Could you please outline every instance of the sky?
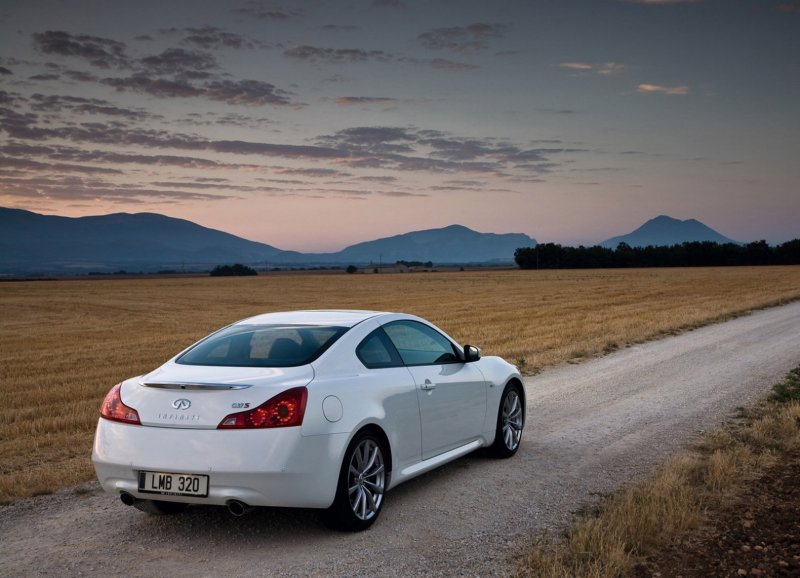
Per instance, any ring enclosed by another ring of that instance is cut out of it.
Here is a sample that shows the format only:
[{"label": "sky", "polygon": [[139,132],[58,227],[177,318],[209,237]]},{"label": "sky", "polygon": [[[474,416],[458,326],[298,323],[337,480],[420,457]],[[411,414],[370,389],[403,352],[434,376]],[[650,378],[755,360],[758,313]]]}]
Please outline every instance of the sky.
[{"label": "sky", "polygon": [[589,245],[631,231],[655,215],[698,219],[728,237],[745,242],[764,239],[774,245],[800,236],[800,2],[788,0],[284,0],[159,0],[4,0],[0,5],[0,206],[68,216],[147,211],[182,218],[287,250],[334,251],[357,242],[411,231],[461,224],[482,232],[521,232],[543,242]]}]

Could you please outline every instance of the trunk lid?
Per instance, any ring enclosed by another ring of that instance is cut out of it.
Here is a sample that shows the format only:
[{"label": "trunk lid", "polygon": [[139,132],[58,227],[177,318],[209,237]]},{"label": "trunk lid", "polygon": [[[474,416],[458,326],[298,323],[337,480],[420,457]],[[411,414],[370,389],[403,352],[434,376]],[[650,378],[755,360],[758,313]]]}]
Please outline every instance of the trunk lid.
[{"label": "trunk lid", "polygon": [[123,403],[137,410],[142,425],[175,428],[214,429],[228,415],[257,407],[276,395],[290,388],[304,386],[312,381],[314,374],[311,365],[282,368],[198,366],[181,365],[170,362],[160,368],[144,376],[127,380],[122,386],[121,395]]}]

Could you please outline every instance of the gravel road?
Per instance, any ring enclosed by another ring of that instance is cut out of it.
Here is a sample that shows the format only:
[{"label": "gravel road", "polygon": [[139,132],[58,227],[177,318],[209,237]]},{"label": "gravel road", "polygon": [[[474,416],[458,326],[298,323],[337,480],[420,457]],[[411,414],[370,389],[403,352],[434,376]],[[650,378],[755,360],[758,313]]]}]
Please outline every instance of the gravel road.
[{"label": "gravel road", "polygon": [[260,509],[243,518],[233,518],[221,508],[194,508],[177,517],[150,517],[101,492],[94,483],[0,508],[0,575],[7,576],[406,576],[413,575],[476,576],[505,575],[529,537],[546,530],[556,535],[568,525],[575,511],[624,484],[641,477],[695,435],[722,422],[733,409],[755,401],[800,360],[800,301],[658,341],[627,348],[602,358],[558,367],[526,380],[528,419],[520,452],[512,459],[495,461],[477,453],[407,483],[390,492],[379,523],[360,535],[335,533],[324,529],[310,511]]}]

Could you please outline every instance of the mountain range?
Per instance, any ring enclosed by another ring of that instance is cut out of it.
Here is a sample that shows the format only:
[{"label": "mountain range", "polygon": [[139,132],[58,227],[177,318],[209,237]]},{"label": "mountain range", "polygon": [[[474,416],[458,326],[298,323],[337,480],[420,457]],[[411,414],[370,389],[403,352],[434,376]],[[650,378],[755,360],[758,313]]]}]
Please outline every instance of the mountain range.
[{"label": "mountain range", "polygon": [[335,253],[303,253],[282,250],[267,244],[250,241],[221,231],[204,227],[190,221],[149,213],[130,214],[124,213],[74,218],[39,214],[18,209],[0,208],[0,273],[52,273],[109,272],[121,269],[150,272],[167,269],[207,270],[218,264],[237,263],[277,266],[284,265],[362,265],[372,263],[394,263],[400,260],[439,263],[512,263],[515,248],[536,245],[536,240],[524,234],[511,233],[505,234],[481,233],[459,225],[408,233],[356,244]]},{"label": "mountain range", "polygon": [[[335,253],[305,253],[283,250],[267,244],[251,241],[185,220],[152,213],[122,213],[74,218],[40,214],[18,209],[0,208],[0,274],[66,273],[109,272],[120,270],[151,272],[166,270],[204,271],[220,264],[242,263],[259,266],[336,266],[378,264],[390,264],[403,260],[443,264],[512,263],[516,248],[536,246],[537,241],[523,233],[498,234],[477,232],[461,225],[412,232],[355,244]],[[735,242],[694,219],[680,220],[662,215],[648,221],[632,233],[604,240],[600,245],[613,248],[623,241],[631,246],[670,245],[691,241]]]}]

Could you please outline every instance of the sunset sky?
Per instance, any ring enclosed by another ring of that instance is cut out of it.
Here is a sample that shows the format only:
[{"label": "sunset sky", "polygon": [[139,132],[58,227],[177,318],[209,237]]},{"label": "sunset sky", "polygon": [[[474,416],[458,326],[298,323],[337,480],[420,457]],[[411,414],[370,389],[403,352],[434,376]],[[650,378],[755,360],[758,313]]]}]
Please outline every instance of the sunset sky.
[{"label": "sunset sky", "polygon": [[800,236],[800,2],[783,0],[485,0],[221,1],[5,0],[0,4],[0,206],[71,216],[126,212],[158,212],[287,249],[331,252],[358,241],[458,223],[482,232],[524,232],[543,242],[591,244],[629,232],[656,215],[698,219],[734,240],[781,242]]}]

